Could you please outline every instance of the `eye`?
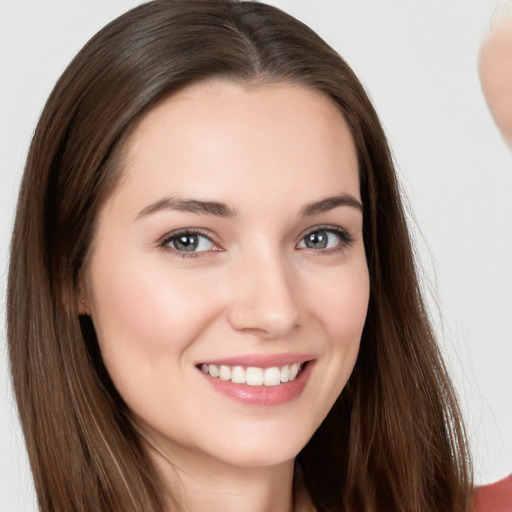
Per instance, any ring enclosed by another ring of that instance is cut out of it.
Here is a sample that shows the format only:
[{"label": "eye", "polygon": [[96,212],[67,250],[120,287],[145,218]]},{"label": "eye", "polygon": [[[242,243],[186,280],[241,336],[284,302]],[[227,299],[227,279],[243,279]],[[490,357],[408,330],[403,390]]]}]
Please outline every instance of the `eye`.
[{"label": "eye", "polygon": [[162,243],[161,246],[165,248],[169,248],[175,251],[183,253],[198,253],[212,251],[217,248],[216,244],[207,236],[198,232],[188,231],[182,231],[170,235],[165,238]]},{"label": "eye", "polygon": [[316,228],[315,230],[308,233],[302,238],[297,246],[300,249],[309,249],[321,251],[326,251],[340,249],[348,245],[352,242],[352,239],[347,232],[338,228]]}]

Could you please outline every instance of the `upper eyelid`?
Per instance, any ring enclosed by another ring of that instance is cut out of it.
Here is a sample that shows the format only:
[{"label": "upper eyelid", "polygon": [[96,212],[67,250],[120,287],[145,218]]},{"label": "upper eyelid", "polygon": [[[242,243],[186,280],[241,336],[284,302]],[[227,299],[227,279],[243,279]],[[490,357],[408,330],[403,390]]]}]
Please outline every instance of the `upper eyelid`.
[{"label": "upper eyelid", "polygon": [[319,224],[321,225],[316,225],[306,229],[303,234],[308,234],[308,233],[317,231],[322,230],[329,231],[327,230],[338,231],[346,231],[345,229],[340,226],[328,224]]},{"label": "upper eyelid", "polygon": [[202,228],[181,228],[168,232],[159,238],[159,243],[175,237],[186,234],[201,235],[213,241],[214,241],[214,237],[212,235],[209,231]]},{"label": "upper eyelid", "polygon": [[307,229],[300,234],[298,240],[302,240],[307,235],[314,233],[318,231],[329,231],[337,233],[341,233],[351,238],[352,238],[351,231],[347,229],[340,226],[327,224],[325,225],[318,225]]}]

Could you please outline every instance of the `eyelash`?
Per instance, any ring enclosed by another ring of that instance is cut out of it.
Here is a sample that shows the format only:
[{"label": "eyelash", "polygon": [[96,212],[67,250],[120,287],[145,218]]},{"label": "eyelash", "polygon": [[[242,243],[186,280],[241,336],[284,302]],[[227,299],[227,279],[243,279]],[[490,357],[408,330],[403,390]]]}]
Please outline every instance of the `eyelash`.
[{"label": "eyelash", "polygon": [[[174,254],[179,257],[188,258],[195,258],[203,256],[207,253],[212,252],[220,252],[223,250],[208,231],[194,228],[184,228],[170,233],[164,236],[159,243],[159,247]],[[312,228],[303,233],[296,245],[303,242],[307,237],[315,233],[321,232],[325,232],[329,234],[333,234],[339,238],[340,242],[336,247],[321,250],[317,250],[305,247],[316,256],[338,253],[351,246],[354,240],[353,236],[346,230],[337,226],[329,225],[320,225]],[[170,246],[170,244],[181,236],[197,236],[204,237],[218,248],[211,251],[207,251],[191,252],[181,251]]]},{"label": "eyelash", "polygon": [[195,228],[184,228],[170,233],[164,236],[159,245],[164,250],[171,252],[176,256],[186,258],[188,257],[193,258],[202,256],[203,254],[211,251],[190,252],[180,251],[171,247],[170,244],[181,236],[200,236],[205,238],[217,247],[219,248],[212,252],[218,252],[223,251],[219,244],[214,240],[210,232]]},{"label": "eyelash", "polygon": [[319,250],[310,249],[310,252],[315,256],[327,255],[339,253],[348,247],[350,247],[355,240],[351,233],[346,230],[334,225],[319,225],[321,226],[316,226],[306,231],[300,238],[299,243],[305,240],[309,236],[315,233],[324,232],[331,234],[333,234],[339,238],[339,244],[332,248]]}]

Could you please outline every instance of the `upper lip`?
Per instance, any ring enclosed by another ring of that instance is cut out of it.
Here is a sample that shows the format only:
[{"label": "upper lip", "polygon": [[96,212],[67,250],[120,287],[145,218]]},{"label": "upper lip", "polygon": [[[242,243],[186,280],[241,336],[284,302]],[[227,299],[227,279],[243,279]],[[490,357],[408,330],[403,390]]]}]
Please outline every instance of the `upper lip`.
[{"label": "upper lip", "polygon": [[278,354],[250,354],[230,357],[212,360],[207,360],[199,362],[198,365],[204,364],[221,366],[219,365],[232,366],[255,367],[265,368],[276,367],[297,363],[304,363],[315,358],[312,355],[300,353],[280,353]]}]

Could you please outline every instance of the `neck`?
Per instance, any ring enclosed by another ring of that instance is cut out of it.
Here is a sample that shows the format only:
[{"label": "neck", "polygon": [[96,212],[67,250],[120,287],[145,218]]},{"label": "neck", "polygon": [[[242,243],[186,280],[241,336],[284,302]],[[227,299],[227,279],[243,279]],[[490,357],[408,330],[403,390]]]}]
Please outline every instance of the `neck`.
[{"label": "neck", "polygon": [[191,512],[200,512],[206,510],[221,510],[225,512],[294,512],[293,474],[294,466],[293,461],[288,461],[277,466],[248,468],[229,465],[201,455],[189,455],[185,462],[173,458],[172,465],[160,456],[156,454],[155,461],[168,495],[178,502],[179,508]]},{"label": "neck", "polygon": [[220,510],[227,512],[316,512],[303,482],[301,470],[295,472],[295,462],[293,458],[277,464],[269,465],[254,465],[238,464],[210,456],[202,452],[174,443],[160,443],[150,434],[133,422],[133,426],[138,432],[146,446],[147,452],[161,480],[164,494],[168,504],[165,511],[172,512],[183,510],[190,512],[202,512],[206,510]]}]

